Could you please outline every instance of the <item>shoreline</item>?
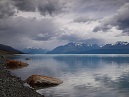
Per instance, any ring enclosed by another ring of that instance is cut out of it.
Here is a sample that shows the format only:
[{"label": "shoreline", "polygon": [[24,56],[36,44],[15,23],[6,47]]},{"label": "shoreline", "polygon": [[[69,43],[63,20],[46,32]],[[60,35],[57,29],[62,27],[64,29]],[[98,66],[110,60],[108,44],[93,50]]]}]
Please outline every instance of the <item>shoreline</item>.
[{"label": "shoreline", "polygon": [[2,60],[1,56],[3,56],[3,54],[0,54],[0,97],[44,97],[44,96],[36,92],[36,90],[23,85],[24,83],[24,81],[23,81],[18,77],[14,75],[11,75],[10,71],[6,69],[8,68],[5,67],[4,59],[2,63]]}]

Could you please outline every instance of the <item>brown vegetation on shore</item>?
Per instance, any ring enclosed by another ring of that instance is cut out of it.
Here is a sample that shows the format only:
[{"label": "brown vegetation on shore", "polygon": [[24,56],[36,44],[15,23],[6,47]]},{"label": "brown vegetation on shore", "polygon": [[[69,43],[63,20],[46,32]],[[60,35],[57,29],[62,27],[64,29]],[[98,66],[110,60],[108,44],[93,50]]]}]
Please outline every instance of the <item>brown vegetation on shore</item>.
[{"label": "brown vegetation on shore", "polygon": [[5,61],[6,65],[6,68],[9,69],[17,69],[25,67],[27,67],[29,64],[16,60],[7,60]]}]

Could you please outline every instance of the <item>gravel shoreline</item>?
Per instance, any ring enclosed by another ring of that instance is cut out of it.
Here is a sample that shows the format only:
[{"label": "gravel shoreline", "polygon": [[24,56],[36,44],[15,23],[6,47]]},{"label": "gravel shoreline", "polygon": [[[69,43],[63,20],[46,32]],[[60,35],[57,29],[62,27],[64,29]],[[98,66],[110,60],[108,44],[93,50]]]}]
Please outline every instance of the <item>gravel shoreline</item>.
[{"label": "gravel shoreline", "polygon": [[30,88],[23,85],[24,83],[24,81],[23,81],[19,78],[15,76],[11,75],[11,73],[7,70],[3,61],[2,62],[2,58],[0,58],[0,97],[44,97],[44,96],[36,92],[36,90]]}]

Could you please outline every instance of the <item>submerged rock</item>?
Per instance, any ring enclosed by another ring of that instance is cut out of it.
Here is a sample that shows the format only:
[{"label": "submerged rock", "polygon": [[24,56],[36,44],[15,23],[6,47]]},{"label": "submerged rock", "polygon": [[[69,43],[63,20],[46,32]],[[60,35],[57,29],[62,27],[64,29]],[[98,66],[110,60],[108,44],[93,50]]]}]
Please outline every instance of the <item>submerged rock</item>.
[{"label": "submerged rock", "polygon": [[28,77],[26,81],[27,83],[28,84],[34,88],[39,89],[49,87],[55,86],[60,84],[64,82],[56,78],[46,76],[38,75],[33,75],[29,77],[29,79]]},{"label": "submerged rock", "polygon": [[25,58],[25,60],[30,60],[30,58]]},{"label": "submerged rock", "polygon": [[17,69],[25,67],[27,67],[29,64],[16,60],[6,60],[6,68],[9,69]]}]

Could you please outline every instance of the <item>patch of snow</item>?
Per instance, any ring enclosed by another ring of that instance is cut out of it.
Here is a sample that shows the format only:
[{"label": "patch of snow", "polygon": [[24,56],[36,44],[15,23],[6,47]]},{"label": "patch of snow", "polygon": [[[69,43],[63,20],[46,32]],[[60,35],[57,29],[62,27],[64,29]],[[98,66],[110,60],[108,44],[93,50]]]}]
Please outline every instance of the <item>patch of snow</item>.
[{"label": "patch of snow", "polygon": [[126,45],[129,44],[128,42],[119,41],[117,42],[113,45],[118,45],[118,44],[122,45]]}]

